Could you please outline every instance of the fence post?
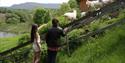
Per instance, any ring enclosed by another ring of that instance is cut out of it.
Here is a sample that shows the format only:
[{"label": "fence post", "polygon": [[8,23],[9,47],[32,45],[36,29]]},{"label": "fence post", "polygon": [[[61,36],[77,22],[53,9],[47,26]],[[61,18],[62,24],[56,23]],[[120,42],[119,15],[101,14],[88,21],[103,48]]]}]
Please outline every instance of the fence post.
[{"label": "fence post", "polygon": [[69,42],[68,35],[66,35],[66,41],[67,47],[67,51],[69,58],[71,56],[69,46]]}]

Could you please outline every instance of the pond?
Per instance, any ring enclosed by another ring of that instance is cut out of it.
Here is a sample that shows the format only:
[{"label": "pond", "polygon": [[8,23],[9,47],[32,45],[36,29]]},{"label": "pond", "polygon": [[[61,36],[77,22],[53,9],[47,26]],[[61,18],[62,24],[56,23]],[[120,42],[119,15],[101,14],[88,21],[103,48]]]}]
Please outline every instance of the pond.
[{"label": "pond", "polygon": [[16,35],[16,34],[5,32],[0,32],[0,38],[11,37],[17,36]]}]

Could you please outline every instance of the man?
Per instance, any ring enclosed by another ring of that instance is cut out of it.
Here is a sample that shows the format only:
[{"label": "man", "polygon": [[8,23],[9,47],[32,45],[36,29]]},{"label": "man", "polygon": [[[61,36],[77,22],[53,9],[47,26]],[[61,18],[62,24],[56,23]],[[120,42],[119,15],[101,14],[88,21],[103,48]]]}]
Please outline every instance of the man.
[{"label": "man", "polygon": [[48,49],[48,53],[47,60],[48,63],[55,63],[56,61],[56,56],[60,46],[59,43],[59,41],[62,35],[64,38],[65,34],[63,33],[67,31],[67,28],[64,29],[64,31],[58,26],[59,22],[58,24],[59,21],[58,20],[54,18],[52,21],[52,28],[49,29],[46,35],[46,41]]}]

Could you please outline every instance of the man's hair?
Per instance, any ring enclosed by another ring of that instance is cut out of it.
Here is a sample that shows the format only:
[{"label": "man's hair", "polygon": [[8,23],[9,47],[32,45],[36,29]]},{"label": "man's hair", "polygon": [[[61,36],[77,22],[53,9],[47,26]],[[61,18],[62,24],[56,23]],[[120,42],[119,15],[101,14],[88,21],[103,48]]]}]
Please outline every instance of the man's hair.
[{"label": "man's hair", "polygon": [[58,25],[58,21],[59,23],[58,19],[54,18],[53,17],[52,22],[53,27],[57,27]]}]

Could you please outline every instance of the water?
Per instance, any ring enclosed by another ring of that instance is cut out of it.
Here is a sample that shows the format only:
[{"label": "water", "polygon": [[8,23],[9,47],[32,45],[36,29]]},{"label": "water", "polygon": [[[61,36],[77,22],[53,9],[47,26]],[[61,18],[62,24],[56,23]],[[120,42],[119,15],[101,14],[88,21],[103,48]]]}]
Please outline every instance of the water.
[{"label": "water", "polygon": [[17,36],[16,35],[16,34],[5,32],[0,32],[0,38],[11,37]]}]

